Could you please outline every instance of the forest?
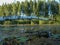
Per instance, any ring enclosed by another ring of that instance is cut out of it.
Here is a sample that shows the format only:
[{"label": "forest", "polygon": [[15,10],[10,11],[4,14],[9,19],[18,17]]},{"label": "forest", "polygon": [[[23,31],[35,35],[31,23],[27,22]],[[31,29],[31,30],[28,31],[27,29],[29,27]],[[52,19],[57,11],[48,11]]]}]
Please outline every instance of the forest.
[{"label": "forest", "polygon": [[[60,4],[58,2],[54,1],[47,2],[38,0],[38,3],[36,0],[34,1],[30,0],[30,1],[25,0],[25,2],[19,2],[19,1],[11,3],[12,4],[4,4],[0,6],[0,16],[7,16],[18,15],[18,16],[22,14],[20,13],[26,14],[24,15],[30,16],[32,14],[35,16],[41,17],[45,17],[49,18],[50,15],[51,19],[53,16],[54,21],[45,21],[39,20],[35,20],[36,23],[39,22],[43,24],[60,24],[60,19],[59,21],[60,17]],[[23,20],[25,21],[21,20],[15,20],[13,21],[8,21],[0,22],[0,24],[15,24],[26,23],[28,24],[33,21],[29,20]],[[32,22],[32,24],[33,24],[33,23]]]}]

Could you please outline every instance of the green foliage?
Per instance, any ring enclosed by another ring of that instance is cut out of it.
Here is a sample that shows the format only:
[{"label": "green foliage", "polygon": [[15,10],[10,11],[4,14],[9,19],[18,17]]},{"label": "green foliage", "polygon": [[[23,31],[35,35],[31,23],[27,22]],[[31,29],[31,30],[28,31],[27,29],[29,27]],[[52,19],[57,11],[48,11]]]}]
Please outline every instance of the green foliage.
[{"label": "green foliage", "polygon": [[36,0],[35,0],[33,4],[33,12],[35,16],[37,13],[37,4]]},{"label": "green foliage", "polygon": [[[47,17],[48,17],[48,6],[50,3],[51,9],[49,10],[51,10],[53,17],[53,18],[57,19],[56,16],[57,15],[59,15],[60,11],[60,6],[57,2],[53,1],[49,3],[47,2],[37,0],[39,1],[37,3],[36,0],[34,0],[34,2],[31,0],[30,1],[29,3],[28,0],[24,1],[26,2],[21,2],[21,4],[18,0],[16,3],[6,4],[2,4],[4,5],[0,6],[0,16],[5,16],[16,15],[20,15],[21,13],[22,12],[27,15],[29,16],[30,15],[33,13],[33,15],[39,16],[40,18],[40,16]],[[16,24],[21,22],[19,20],[18,22],[16,21],[11,21],[12,24],[16,22]],[[53,22],[55,21],[52,21],[49,23]],[[58,20],[59,22],[60,17]],[[38,22],[37,20],[36,22]],[[45,22],[44,20],[43,22]],[[48,22],[47,20],[46,22]],[[29,22],[29,21],[28,20],[28,22]],[[57,22],[57,21],[56,20],[56,22]],[[24,23],[25,23],[25,22],[24,21]]]},{"label": "green foliage", "polygon": [[21,11],[27,15],[31,15],[31,13],[35,13],[33,14],[36,15],[40,16],[40,15],[44,16],[48,16],[48,6],[50,3],[51,7],[51,11],[53,15],[60,13],[59,12],[59,4],[55,1],[51,1],[53,2],[49,3],[42,1],[38,1],[38,2],[37,4],[36,0],[34,2],[31,0],[30,1],[29,3],[27,0],[25,2],[21,2],[21,4],[18,0],[16,3],[8,4],[4,4],[1,6],[0,7],[0,13],[1,17],[3,15],[7,16],[10,15],[20,15],[21,13]]},{"label": "green foliage", "polygon": [[51,4],[51,10],[53,15],[55,15],[59,13],[59,6],[57,2],[56,1],[52,1]]}]

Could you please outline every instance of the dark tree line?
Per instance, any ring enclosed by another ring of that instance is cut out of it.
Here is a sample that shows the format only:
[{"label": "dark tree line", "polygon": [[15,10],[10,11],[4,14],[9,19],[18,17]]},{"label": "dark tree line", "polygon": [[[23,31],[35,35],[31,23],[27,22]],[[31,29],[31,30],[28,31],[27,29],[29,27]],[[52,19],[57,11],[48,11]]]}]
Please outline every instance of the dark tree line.
[{"label": "dark tree line", "polygon": [[6,16],[17,15],[21,15],[21,13],[25,14],[29,16],[32,14],[32,15],[39,16],[48,17],[49,15],[49,7],[50,5],[51,14],[51,16],[52,14],[54,18],[57,14],[58,16],[60,12],[59,13],[60,9],[60,4],[58,2],[54,1],[52,1],[48,3],[48,2],[41,1],[37,0],[39,1],[37,3],[36,0],[34,1],[30,0],[30,2],[29,2],[26,0],[25,2],[21,2],[21,4],[18,0],[16,3],[6,4],[2,4],[4,5],[0,6],[0,16]]},{"label": "dark tree line", "polygon": [[48,16],[48,6],[50,6],[52,8],[50,9],[53,15],[59,14],[59,3],[55,1],[49,2],[51,3],[40,1],[36,2],[36,0],[34,2],[31,0],[30,1],[29,3],[27,0],[25,2],[21,2],[21,4],[18,0],[16,3],[8,4],[4,4],[1,6],[0,7],[0,16],[4,16],[5,14],[5,16],[12,15],[20,15],[21,13],[22,12],[27,15],[31,15],[32,13],[36,15],[40,15],[39,16],[41,15],[44,16]]}]

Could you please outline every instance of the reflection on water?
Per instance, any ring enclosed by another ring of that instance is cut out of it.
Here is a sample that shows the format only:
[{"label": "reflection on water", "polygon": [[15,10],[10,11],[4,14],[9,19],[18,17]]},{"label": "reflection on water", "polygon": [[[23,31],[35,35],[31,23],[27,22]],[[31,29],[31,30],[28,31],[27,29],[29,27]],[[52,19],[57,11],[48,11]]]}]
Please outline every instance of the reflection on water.
[{"label": "reflection on water", "polygon": [[32,26],[28,25],[30,26],[24,25],[26,26],[20,25],[22,26],[0,26],[0,40],[6,37],[13,36],[21,36],[26,34],[24,32],[27,30],[53,30],[51,31],[56,30],[59,32],[60,28],[60,25],[38,25]]}]

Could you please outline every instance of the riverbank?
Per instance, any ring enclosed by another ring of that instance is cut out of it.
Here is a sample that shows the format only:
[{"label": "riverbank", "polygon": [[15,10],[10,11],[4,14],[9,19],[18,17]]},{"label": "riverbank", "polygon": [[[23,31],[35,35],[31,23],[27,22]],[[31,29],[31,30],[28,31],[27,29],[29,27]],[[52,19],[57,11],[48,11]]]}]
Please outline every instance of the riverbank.
[{"label": "riverbank", "polygon": [[35,25],[42,26],[46,26],[44,25],[49,26],[60,26],[60,24],[39,24],[41,25],[37,24],[32,24],[34,25],[28,24],[11,24],[7,25],[9,24],[1,25],[0,23],[0,26],[24,26],[22,25],[27,26],[37,26]]}]

